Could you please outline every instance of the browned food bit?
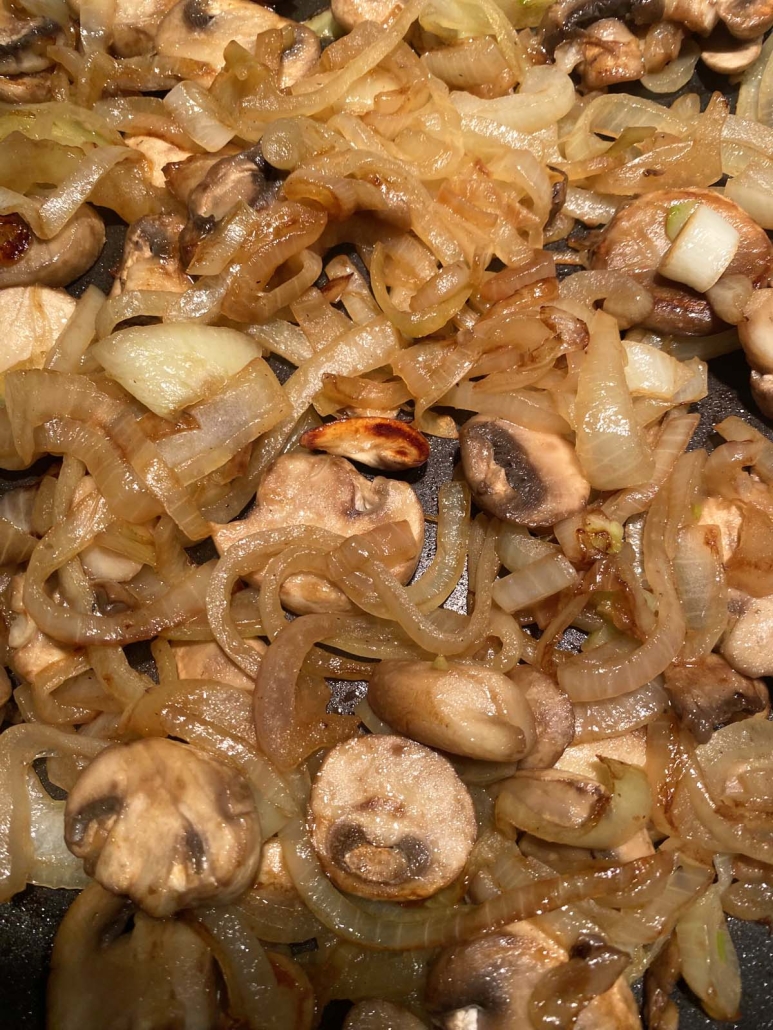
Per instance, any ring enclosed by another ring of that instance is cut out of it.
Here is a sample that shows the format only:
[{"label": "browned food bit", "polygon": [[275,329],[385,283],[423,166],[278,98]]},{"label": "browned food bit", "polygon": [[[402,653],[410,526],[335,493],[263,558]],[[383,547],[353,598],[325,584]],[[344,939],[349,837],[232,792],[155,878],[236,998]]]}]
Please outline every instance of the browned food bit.
[{"label": "browned food bit", "polygon": [[259,821],[250,787],[237,771],[184,744],[158,737],[108,747],[83,772],[68,798],[65,815],[65,841],[72,852],[84,861],[84,869],[108,890],[127,895],[152,916],[165,917],[182,908],[212,900],[226,901],[238,896],[252,883],[259,864],[261,842]]},{"label": "browned food bit", "polygon": [[590,493],[590,485],[583,475],[574,448],[564,439],[556,435],[527,429],[505,420],[480,415],[470,419],[460,430],[461,459],[466,479],[479,506],[501,519],[535,528],[551,525],[582,510],[587,503]]},{"label": "browned food bit", "polygon": [[6,76],[35,73],[44,70],[52,64],[52,60],[47,54],[47,47],[56,42],[61,32],[60,26],[52,19],[44,17],[29,17],[21,6],[16,12],[10,4],[3,4],[0,8],[0,75]]},{"label": "browned food bit", "polygon": [[105,242],[105,229],[101,218],[94,208],[83,203],[59,233],[46,240],[38,238],[18,216],[7,216],[0,227],[0,287],[31,285],[66,286],[83,274],[94,264]]},{"label": "browned food bit", "polygon": [[[213,540],[221,554],[243,537],[265,530],[295,526],[316,527],[346,537],[363,534],[377,527],[407,521],[415,541],[415,553],[390,567],[399,580],[405,583],[414,572],[420,554],[424,531],[424,514],[420,503],[410,484],[379,477],[370,482],[343,458],[295,452],[279,458],[265,473],[258,488],[255,506],[246,519],[213,528]],[[344,594],[322,577],[309,573],[299,573],[284,580],[280,595],[284,603],[297,612],[328,611],[349,611],[349,604]],[[263,574],[261,568],[247,577],[252,583],[260,584]]]},{"label": "browned food bit", "polygon": [[568,961],[544,973],[535,986],[529,1002],[529,1015],[536,1030],[547,1030],[556,1026],[569,1028],[575,1025],[578,1017],[590,1002],[610,990],[631,962],[631,956],[625,952],[609,945],[599,938],[581,938],[570,950]]},{"label": "browned food bit", "polygon": [[717,0],[717,10],[719,17],[725,24],[731,33],[739,39],[748,40],[753,40],[765,34],[773,25],[773,3],[769,0]]},{"label": "browned food bit", "polygon": [[397,419],[375,416],[366,416],[335,420],[309,430],[300,437],[300,444],[310,450],[322,450],[376,468],[393,471],[418,467],[428,460],[430,449],[426,437],[409,423]]},{"label": "browned food bit", "polygon": [[[446,1030],[540,1030],[544,1027],[569,1024],[534,1022],[530,1009],[531,996],[545,975],[566,965],[569,957],[566,951],[529,922],[518,922],[507,928],[507,933],[491,934],[443,951],[430,970],[426,996],[426,1005],[436,1024]],[[601,978],[597,977],[598,987],[604,991],[597,996],[585,994],[573,1030],[640,1030],[641,1026],[631,991],[623,979],[619,979],[606,991]],[[571,1003],[574,988],[564,984],[567,1002]]]},{"label": "browned food bit", "polygon": [[0,215],[0,267],[14,264],[19,260],[29,247],[33,238],[32,231],[24,220],[17,214]]},{"label": "browned food bit", "polygon": [[682,724],[688,728],[699,743],[708,741],[713,731],[726,724],[755,714],[769,712],[770,704],[767,688],[761,679],[752,679],[735,671],[721,655],[711,653],[694,662],[671,665],[664,674],[665,686],[675,712]]},{"label": "browned food bit", "polygon": [[373,710],[395,730],[432,747],[474,759],[501,762],[515,762],[532,752],[536,740],[534,715],[521,690],[510,678],[486,666],[455,662],[381,661],[376,667],[368,685],[368,700]]},{"label": "browned food bit", "polygon": [[192,279],[183,273],[181,264],[179,238],[184,222],[178,215],[147,216],[132,225],[127,229],[121,263],[111,293],[112,297],[132,290],[154,290],[181,293],[191,285]]},{"label": "browned food bit", "polygon": [[572,742],[575,731],[574,709],[567,695],[553,679],[529,665],[519,664],[509,671],[508,676],[522,691],[534,715],[536,734],[536,744],[527,756],[521,759],[519,769],[536,769],[552,767]]},{"label": "browned food bit", "polygon": [[644,991],[643,1013],[646,1021],[647,1030],[678,1030],[679,1022],[679,1010],[670,997],[680,977],[681,971],[681,964],[676,934],[672,933],[665,945],[645,973],[643,985]]},{"label": "browned food bit", "polygon": [[342,890],[371,899],[406,901],[429,897],[450,884],[461,873],[476,838],[477,829],[472,799],[447,760],[418,743],[396,736],[374,734],[345,741],[327,754],[312,788],[310,807],[313,843],[328,877]]},{"label": "browned food bit", "polygon": [[646,72],[640,41],[622,22],[615,18],[605,18],[591,25],[583,35],[582,48],[582,60],[578,68],[583,80],[583,86],[588,90],[597,90],[614,83],[638,80]]},{"label": "browned food bit", "polygon": [[764,230],[736,204],[714,191],[706,189],[658,190],[639,197],[618,210],[591,251],[591,268],[596,269],[614,269],[629,274],[649,287],[653,297],[653,309],[641,324],[658,332],[702,335],[717,331],[723,324],[704,296],[661,277],[656,270],[672,243],[667,231],[668,214],[675,205],[691,201],[708,206],[728,222],[740,236],[735,256],[725,270],[725,275],[741,275],[747,277],[755,288],[765,287],[773,265],[773,247]]}]

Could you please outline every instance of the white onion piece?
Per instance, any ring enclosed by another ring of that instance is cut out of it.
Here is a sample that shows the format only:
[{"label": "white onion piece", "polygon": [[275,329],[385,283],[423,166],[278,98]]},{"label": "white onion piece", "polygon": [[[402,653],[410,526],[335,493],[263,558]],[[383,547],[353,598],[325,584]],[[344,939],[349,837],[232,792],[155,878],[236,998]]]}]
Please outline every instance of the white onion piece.
[{"label": "white onion piece", "polygon": [[570,111],[575,101],[574,87],[569,76],[554,65],[530,67],[525,75],[518,93],[492,99],[480,99],[466,92],[451,93],[451,101],[462,115],[487,120],[522,133],[533,133],[554,125]]},{"label": "white onion piece", "polygon": [[165,95],[163,102],[165,107],[169,110],[180,127],[184,129],[193,140],[207,152],[214,153],[222,149],[235,136],[235,130],[226,124],[224,112],[211,94],[194,82],[180,82]]},{"label": "white onion piece", "polygon": [[695,901],[677,923],[676,928],[683,977],[691,989],[698,997],[711,1018],[721,1020],[736,1020],[739,1015],[741,984],[738,958],[727,928],[718,885],[713,885]]},{"label": "white onion piece", "polygon": [[171,419],[182,409],[216,393],[224,387],[228,379],[261,355],[257,346],[248,336],[233,329],[176,323],[163,325],[134,327],[118,331],[94,346],[91,351],[110,376],[152,411],[162,417]]},{"label": "white onion piece", "polygon": [[578,219],[586,225],[593,227],[603,225],[610,221],[620,206],[621,199],[617,197],[598,194],[591,190],[570,186],[566,190],[566,197],[562,210],[574,218]]},{"label": "white onion piece", "polygon": [[658,678],[630,693],[602,702],[574,703],[575,723],[575,744],[618,736],[646,725],[668,708],[668,698],[663,688],[662,677]]},{"label": "white onion piece", "polygon": [[659,94],[673,93],[688,83],[694,71],[701,54],[700,47],[692,40],[686,40],[678,56],[667,64],[661,71],[643,75],[640,82],[646,89]]},{"label": "white onion piece", "polygon": [[30,769],[27,776],[30,801],[30,831],[33,853],[32,864],[27,878],[29,883],[52,888],[82,889],[90,882],[83,869],[82,862],[69,851],[64,841],[64,800],[57,801],[49,796],[35,773]]},{"label": "white onion piece", "polygon": [[627,340],[623,343],[626,355],[625,377],[628,388],[632,395],[650,397],[663,400],[671,400],[681,387],[685,385],[690,378],[690,372],[684,365],[663,351],[646,343]]},{"label": "white onion piece", "polygon": [[[731,263],[737,251],[740,239],[739,233],[721,214],[704,204],[699,204],[687,220],[671,246],[659,263],[658,270],[665,277],[685,284],[700,292],[704,292],[715,284]],[[675,205],[670,211],[670,215],[681,205]]]},{"label": "white onion piece", "polygon": [[579,576],[571,562],[561,554],[549,554],[535,561],[516,572],[495,581],[492,590],[493,600],[507,613],[522,610],[563,590],[579,582]]},{"label": "white onion piece", "polygon": [[773,229],[773,162],[759,158],[752,161],[737,175],[729,179],[725,187],[725,195],[741,207],[764,229]]},{"label": "white onion piece", "polygon": [[686,639],[681,654],[682,659],[691,660],[710,652],[718,642],[728,623],[728,591],[722,559],[721,536],[719,527],[708,525],[684,526],[679,534],[673,566],[676,583],[687,627]]},{"label": "white onion piece", "polygon": [[501,562],[510,572],[515,572],[543,557],[556,554],[557,549],[556,545],[531,534],[525,526],[514,525],[503,522],[498,533],[497,552]]}]

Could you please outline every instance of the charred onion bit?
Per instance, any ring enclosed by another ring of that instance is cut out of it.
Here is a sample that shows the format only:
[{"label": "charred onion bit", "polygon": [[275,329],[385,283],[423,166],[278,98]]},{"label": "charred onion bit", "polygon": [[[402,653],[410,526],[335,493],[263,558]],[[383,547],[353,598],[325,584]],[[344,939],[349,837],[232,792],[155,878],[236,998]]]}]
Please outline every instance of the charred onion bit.
[{"label": "charred onion bit", "polygon": [[150,738],[106,748],[83,772],[69,796],[65,813],[65,840],[72,853],[83,860],[87,873],[112,892],[127,895],[152,916],[165,917],[180,909],[215,899],[227,902],[251,886],[259,864],[261,840],[258,818],[249,785],[237,771],[186,745],[161,738]]},{"label": "charred onion bit", "polygon": [[349,740],[333,748],[326,756],[313,786],[310,803],[313,842],[326,873],[340,889],[366,898],[400,901],[417,900],[433,895],[453,881],[463,869],[476,838],[477,827],[472,801],[465,787],[447,760],[424,746],[400,737],[375,734]]},{"label": "charred onion bit", "polygon": [[683,664],[673,664],[665,671],[665,687],[676,715],[700,744],[708,741],[713,731],[724,724],[769,710],[769,698],[767,689],[762,679],[752,679],[734,671],[724,658],[712,653],[694,662]]},{"label": "charred onion bit", "polygon": [[305,432],[300,440],[301,445],[311,450],[320,450],[384,470],[399,470],[417,467],[425,463],[429,456],[429,445],[426,437],[408,423],[397,419],[382,417],[369,416],[335,420]]},{"label": "charred onion bit", "polygon": [[736,204],[714,191],[706,189],[659,190],[639,197],[617,211],[591,252],[591,268],[596,269],[614,269],[631,275],[649,287],[653,297],[653,308],[642,324],[658,332],[699,335],[716,332],[723,324],[706,298],[693,290],[666,280],[655,272],[672,243],[667,232],[667,221],[670,210],[677,204],[692,201],[708,206],[728,222],[740,236],[737,250],[724,275],[742,275],[749,279],[755,288],[765,286],[773,266],[773,247],[765,231]]},{"label": "charred onion bit", "polygon": [[[528,922],[518,922],[506,933],[489,935],[443,951],[430,970],[426,996],[426,1005],[436,1024],[446,1030],[510,1030],[541,1026],[571,1027],[575,1030],[639,1030],[640,1024],[634,999],[627,985],[619,978],[609,990],[607,976],[621,963],[605,965],[605,978],[586,968],[576,968],[583,959],[571,967],[568,978],[564,972],[573,960],[550,938]],[[534,1022],[530,1002],[543,977],[554,972],[558,975],[557,987],[562,993],[552,999],[551,1008],[559,1007],[565,1020]],[[574,1002],[576,1009],[574,1022],[565,1010]],[[587,988],[581,996],[577,989],[580,982]],[[591,994],[590,987],[598,990],[598,997]],[[611,956],[616,949],[604,949]]]},{"label": "charred onion bit", "polygon": [[27,250],[32,242],[33,234],[26,222],[17,214],[0,215],[0,268],[15,264]]},{"label": "charred onion bit", "polygon": [[517,761],[530,753],[536,740],[534,715],[518,685],[501,673],[482,665],[447,662],[439,669],[436,663],[416,661],[381,661],[375,668],[368,687],[368,699],[373,710],[395,730],[432,747],[474,759],[507,762]]},{"label": "charred onion bit", "polygon": [[574,448],[565,440],[557,435],[525,429],[503,419],[475,416],[460,429],[461,458],[465,476],[480,507],[501,519],[535,528],[551,525],[582,510],[588,502],[590,485],[582,473]]}]

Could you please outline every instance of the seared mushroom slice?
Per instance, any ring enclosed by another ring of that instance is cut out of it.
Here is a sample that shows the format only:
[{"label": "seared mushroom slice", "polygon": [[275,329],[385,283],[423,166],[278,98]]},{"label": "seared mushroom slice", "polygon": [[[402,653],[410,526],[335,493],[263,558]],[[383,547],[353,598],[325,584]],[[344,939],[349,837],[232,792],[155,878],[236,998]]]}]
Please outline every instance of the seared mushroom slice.
[{"label": "seared mushroom slice", "polygon": [[27,104],[42,103],[51,100],[51,73],[46,71],[28,75],[0,76],[0,103],[13,104]]},{"label": "seared mushroom slice", "polygon": [[536,740],[533,713],[521,690],[505,675],[482,665],[454,662],[382,661],[376,666],[368,686],[368,701],[375,713],[397,731],[430,746],[470,758],[498,762],[515,762],[531,752]]},{"label": "seared mushroom slice", "polygon": [[596,269],[616,269],[629,274],[648,286],[653,296],[653,308],[642,324],[658,332],[702,335],[716,331],[723,325],[704,296],[662,278],[656,271],[671,244],[666,227],[669,212],[675,205],[691,201],[707,205],[728,222],[740,236],[737,252],[725,271],[725,275],[744,275],[756,288],[765,285],[773,267],[773,247],[766,234],[737,204],[709,189],[657,190],[637,198],[618,210],[591,251],[591,268]]},{"label": "seared mushroom slice", "polygon": [[591,487],[583,474],[574,449],[566,440],[556,435],[526,429],[505,420],[479,415],[470,419],[460,430],[460,447],[463,470],[478,506],[501,519],[535,528],[551,525],[582,510],[587,503]]},{"label": "seared mushroom slice", "polygon": [[544,45],[551,51],[563,40],[576,35],[581,35],[581,30],[587,29],[602,19],[621,19],[629,24],[642,25],[657,21],[664,17],[663,10],[663,0],[559,0],[547,8],[541,27]]},{"label": "seared mushroom slice", "polygon": [[406,421],[378,416],[361,416],[332,421],[311,429],[304,433],[300,440],[301,445],[311,450],[321,450],[373,467],[386,470],[402,470],[421,466],[429,458],[429,445],[425,436]]},{"label": "seared mushroom slice", "polygon": [[[295,452],[281,457],[268,468],[259,485],[255,506],[246,519],[221,526],[213,526],[213,539],[220,554],[237,541],[250,534],[277,527],[304,525],[325,529],[345,537],[366,533],[376,527],[407,520],[416,543],[415,554],[391,568],[401,582],[407,582],[416,568],[424,536],[424,517],[420,502],[410,484],[379,477],[370,482],[343,458]],[[289,577],[285,582],[280,595],[284,604],[295,612],[332,611],[348,611],[349,606],[345,595],[326,580],[318,576],[303,573]],[[246,578],[256,585],[260,584],[263,573],[259,571]]]},{"label": "seared mushroom slice", "polygon": [[742,675],[753,678],[767,677],[773,675],[773,597],[755,598],[738,593],[733,597],[733,607],[737,613],[737,618],[726,633],[721,644],[721,652],[732,668]]},{"label": "seared mushroom slice", "polygon": [[733,36],[743,40],[753,40],[764,35],[773,25],[773,3],[769,0],[717,0],[716,8],[719,16]]},{"label": "seared mushroom slice", "polygon": [[597,90],[612,84],[640,79],[645,70],[642,48],[639,39],[617,18],[607,18],[594,23],[582,36],[582,61],[578,67],[585,89]]},{"label": "seared mushroom slice", "polygon": [[188,199],[189,218],[181,233],[179,242],[183,263],[186,268],[190,264],[200,240],[212,232],[217,224],[237,203],[242,202],[257,210],[270,205],[276,196],[280,185],[278,181],[269,181],[267,175],[269,167],[263,159],[259,145],[237,154],[221,158],[208,169],[200,183],[190,192]]},{"label": "seared mushroom slice", "polygon": [[[425,1000],[426,1006],[438,1026],[448,1030],[531,1030],[537,1025],[531,1018],[530,1001],[543,976],[568,964],[568,953],[529,922],[519,922],[509,927],[507,933],[492,934],[444,950],[430,969]],[[618,979],[611,988],[588,1000],[576,1020],[543,1025],[573,1026],[573,1030],[640,1030],[641,1026],[632,993],[623,979]],[[565,985],[568,1002],[579,995],[573,985]]]},{"label": "seared mushroom slice", "polygon": [[760,55],[762,47],[762,37],[738,39],[730,33],[725,25],[719,25],[701,47],[701,60],[710,70],[727,75],[736,75],[746,70]]},{"label": "seared mushroom slice", "polygon": [[462,871],[478,833],[472,801],[467,790],[446,759],[419,744],[400,737],[375,734],[351,739],[329,751],[312,787],[310,805],[313,843],[327,875],[340,889],[366,898],[400,901],[416,900],[429,897],[450,884]]},{"label": "seared mushroom slice", "polygon": [[22,75],[39,72],[49,67],[53,63],[46,53],[48,47],[56,42],[61,32],[60,26],[52,19],[41,17],[30,17],[15,13],[10,4],[5,3],[0,6],[0,76]]},{"label": "seared mushroom slice", "polygon": [[105,233],[103,221],[91,205],[83,204],[60,232],[48,240],[39,239],[18,215],[0,216],[0,288],[29,285],[66,286],[83,274],[94,264],[105,242]]},{"label": "seared mushroom slice", "polygon": [[401,1006],[385,1000],[368,1000],[358,1002],[348,1013],[342,1030],[425,1030],[425,1024],[409,1011]]},{"label": "seared mushroom slice", "polygon": [[754,370],[763,373],[773,372],[773,288],[765,288],[757,291],[752,294],[744,309],[743,318],[738,325],[738,333],[747,361]]},{"label": "seared mushroom slice", "polygon": [[11,287],[0,290],[0,332],[4,341],[0,357],[0,395],[2,395],[2,380],[6,372],[14,368],[42,368],[50,351],[75,309],[75,300],[64,291],[43,286],[32,285]]},{"label": "seared mushroom slice", "polygon": [[180,260],[179,236],[184,224],[181,218],[172,214],[147,216],[134,223],[127,229],[121,263],[110,296],[116,296],[128,291],[147,290],[183,293],[193,282],[183,271]]},{"label": "seared mushroom slice", "polygon": [[319,37],[310,29],[303,25],[281,17],[265,6],[245,0],[180,0],[164,18],[156,32],[155,45],[158,53],[170,57],[182,57],[207,64],[215,73],[224,67],[224,50],[232,40],[254,54],[256,36],[263,32],[280,28],[287,36],[281,63],[280,87],[287,88],[306,75],[319,59],[320,49]]},{"label": "seared mushroom slice", "polygon": [[762,680],[749,678],[735,671],[721,655],[711,653],[693,662],[682,664],[673,664],[664,672],[665,686],[674,710],[681,723],[687,727],[700,744],[708,741],[713,731],[726,724],[756,714],[769,711],[770,703],[768,691]]},{"label": "seared mushroom slice", "polygon": [[507,675],[520,688],[528,703],[534,716],[536,732],[536,744],[527,756],[520,761],[519,769],[542,769],[552,767],[572,742],[575,730],[574,709],[568,696],[554,680],[533,667],[521,664],[514,667]]},{"label": "seared mushroom slice", "polygon": [[161,738],[150,738],[108,747],[83,772],[69,796],[65,812],[65,840],[72,853],[83,860],[86,871],[103,886],[118,894],[126,894],[150,915],[163,918],[180,909],[212,900],[227,901],[239,896],[253,881],[260,860],[261,834],[255,804],[249,785],[237,771],[184,744]]}]

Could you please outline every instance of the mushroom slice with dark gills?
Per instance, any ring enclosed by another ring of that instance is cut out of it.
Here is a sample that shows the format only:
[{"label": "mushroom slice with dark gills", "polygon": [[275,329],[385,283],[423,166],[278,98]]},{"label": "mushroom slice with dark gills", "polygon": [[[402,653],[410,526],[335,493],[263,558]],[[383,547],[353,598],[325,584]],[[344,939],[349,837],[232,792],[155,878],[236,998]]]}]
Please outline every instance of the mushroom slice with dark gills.
[{"label": "mushroom slice with dark gills", "polygon": [[687,727],[700,744],[708,741],[713,731],[727,723],[768,711],[771,706],[768,691],[762,679],[752,679],[735,671],[725,659],[717,654],[711,653],[693,662],[671,665],[664,674],[665,686],[673,708],[681,723]]},{"label": "mushroom slice with dark gills", "polygon": [[173,214],[145,216],[133,224],[126,231],[122,260],[110,296],[116,296],[128,291],[143,290],[183,293],[193,281],[183,272],[180,259],[179,236],[184,224],[181,218]]},{"label": "mushroom slice with dark gills", "polygon": [[310,806],[313,843],[327,875],[341,890],[371,899],[402,901],[417,900],[431,896],[450,884],[462,871],[476,838],[477,829],[473,805],[469,793],[446,759],[419,744],[401,737],[375,734],[351,739],[335,747],[327,754],[312,788]]},{"label": "mushroom slice with dark gills", "polygon": [[482,665],[446,661],[441,669],[437,663],[417,661],[382,661],[376,666],[368,686],[368,700],[375,713],[397,731],[432,747],[474,759],[502,762],[516,762],[531,751],[536,741],[534,718],[531,708],[519,687],[504,674]]},{"label": "mushroom slice with dark gills", "polygon": [[101,218],[89,204],[83,204],[59,233],[47,240],[41,240],[18,214],[0,215],[0,288],[31,285],[67,286],[88,270],[100,254],[105,241],[105,229]]},{"label": "mushroom slice with dark gills", "polygon": [[[245,519],[221,526],[213,526],[212,536],[219,553],[223,554],[231,545],[244,537],[263,530],[293,526],[309,526],[327,530],[345,537],[363,534],[377,527],[407,521],[415,542],[415,553],[390,565],[395,577],[405,583],[415,571],[424,537],[424,515],[418,498],[409,484],[381,477],[369,481],[344,458],[295,452],[280,457],[268,468],[259,485],[255,507]],[[324,578],[311,573],[300,573],[285,580],[279,593],[283,603],[296,612],[349,611],[349,604],[344,593]],[[261,585],[262,569],[246,577],[252,584]]]},{"label": "mushroom slice with dark gills", "polygon": [[270,181],[267,177],[269,167],[263,159],[260,148],[256,146],[237,154],[226,156],[217,161],[207,170],[202,179],[192,190],[188,197],[188,219],[180,235],[179,245],[184,268],[190,264],[200,241],[212,232],[220,220],[241,201],[254,209],[266,207],[272,203],[280,187],[279,181]]},{"label": "mushroom slice with dark gills", "polygon": [[281,63],[279,81],[280,87],[287,88],[304,76],[316,63],[320,54],[320,39],[310,28],[281,17],[264,5],[246,0],[181,0],[165,16],[156,33],[155,42],[158,53],[170,57],[182,57],[208,65],[212,70],[212,75],[224,67],[224,50],[230,42],[235,41],[254,54],[256,36],[270,30],[281,30],[286,37]]},{"label": "mushroom slice with dark gills", "polygon": [[656,272],[672,243],[667,231],[668,214],[676,205],[693,203],[707,206],[729,223],[739,235],[737,250],[724,275],[743,275],[757,288],[766,286],[773,264],[773,247],[765,232],[734,202],[709,189],[657,190],[637,198],[618,210],[591,251],[591,269],[612,269],[629,274],[647,286],[653,297],[653,308],[641,324],[658,332],[703,335],[717,331],[723,324],[706,297],[685,286],[664,278]]},{"label": "mushroom slice with dark gills", "polygon": [[71,852],[83,860],[87,873],[108,890],[126,895],[152,916],[167,917],[179,909],[214,900],[221,902],[231,900],[245,891],[252,883],[259,865],[261,842],[259,822],[251,789],[239,772],[181,743],[158,737],[108,747],[83,771],[68,799],[65,814],[65,840]]},{"label": "mushroom slice with dark gills", "polygon": [[580,511],[586,506],[590,492],[590,485],[583,475],[574,448],[565,440],[557,435],[525,429],[503,419],[475,416],[460,429],[460,445],[463,470],[478,506],[503,520],[536,528],[550,525]]},{"label": "mushroom slice with dark gills", "polygon": [[47,48],[56,41],[61,32],[59,25],[51,19],[42,17],[30,17],[23,13],[16,13],[9,3],[5,2],[0,5],[0,76],[33,74],[48,68],[53,63],[47,54]]},{"label": "mushroom slice with dark gills", "polygon": [[[575,953],[571,955],[529,922],[519,922],[507,928],[507,932],[488,935],[444,950],[430,969],[425,1002],[434,1024],[446,1030],[542,1030],[547,1026],[571,1027],[575,1030],[642,1030],[631,990],[619,974],[622,963],[621,953],[603,944],[597,945],[592,955],[583,958],[587,951],[579,942]],[[562,993],[551,998],[550,1010],[543,1013],[554,1018],[543,1022],[542,997],[546,987],[556,987]],[[569,1016],[562,1002],[575,1009],[572,1019],[556,1019],[556,1008],[562,1016]],[[591,957],[595,962],[595,969],[590,968]]]}]

